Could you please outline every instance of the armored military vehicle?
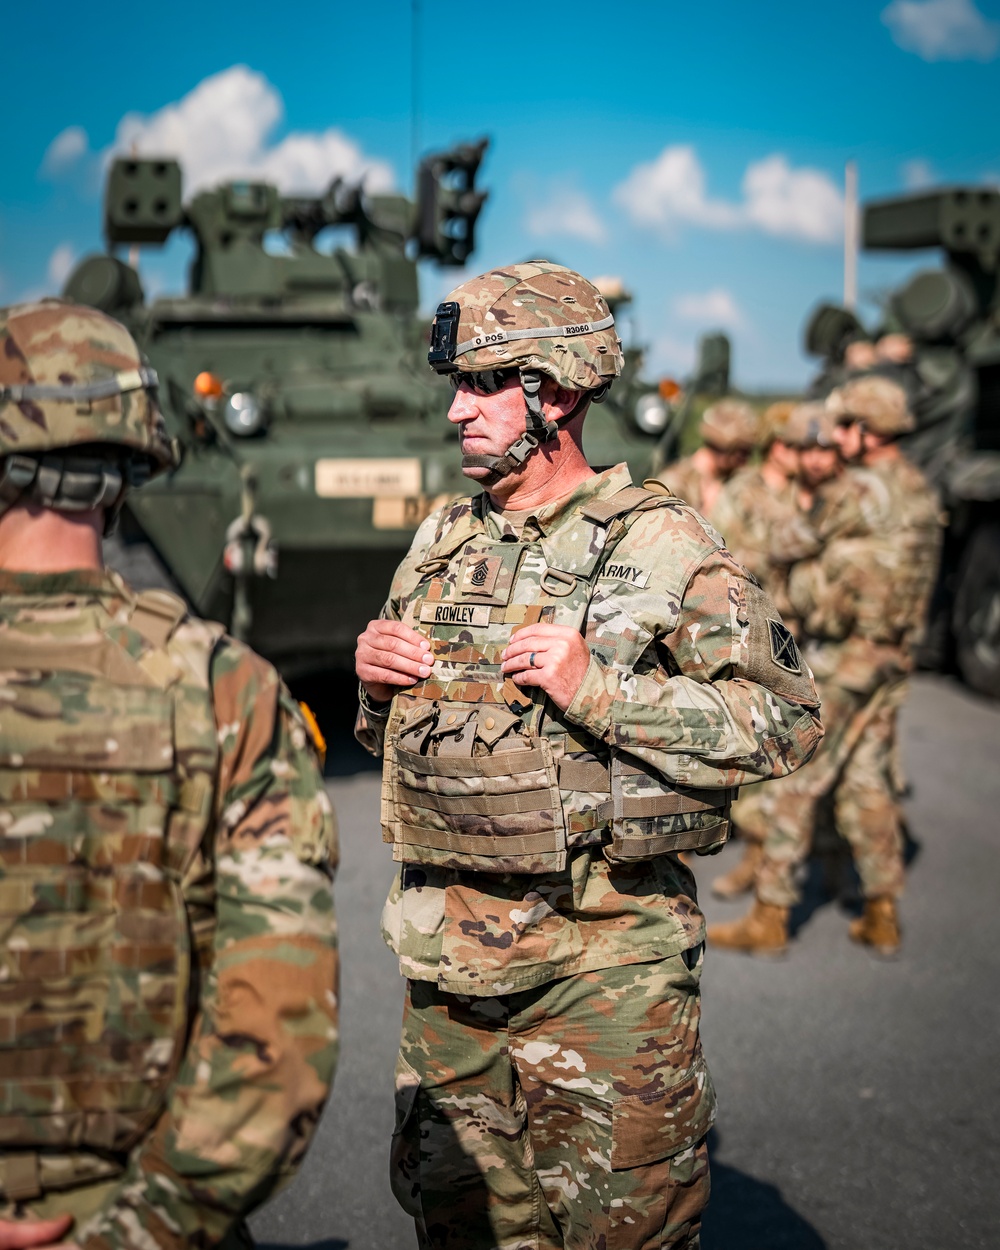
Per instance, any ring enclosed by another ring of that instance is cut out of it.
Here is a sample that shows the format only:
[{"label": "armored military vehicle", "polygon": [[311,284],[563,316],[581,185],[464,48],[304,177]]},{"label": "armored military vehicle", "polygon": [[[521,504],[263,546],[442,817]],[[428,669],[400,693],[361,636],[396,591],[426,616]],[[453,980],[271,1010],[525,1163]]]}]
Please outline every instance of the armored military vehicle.
[{"label": "armored military vehicle", "polygon": [[[942,563],[921,660],[926,667],[945,667],[954,661],[971,687],[1000,698],[1000,191],[983,187],[942,189],[868,203],[863,209],[862,238],[865,249],[896,252],[942,249],[944,264],[919,271],[887,300],[883,322],[871,337],[895,336],[895,351],[875,367],[906,387],[918,427],[902,441],[906,451],[940,489],[948,516]],[[828,343],[826,374],[836,383],[843,345],[863,329],[851,313],[826,307],[818,312],[807,331],[807,346]]]},{"label": "armored military vehicle", "polygon": [[[465,489],[455,429],[445,419],[451,388],[426,367],[427,323],[419,314],[418,260],[425,257],[442,266],[464,266],[475,245],[475,225],[486,196],[475,184],[486,141],[425,157],[418,170],[416,202],[399,195],[374,195],[336,179],[322,197],[287,196],[263,182],[231,182],[183,200],[181,168],[173,159],[122,157],[110,167],[104,203],[104,230],[109,252],[84,259],[66,283],[66,297],[101,308],[128,325],[157,371],[166,421],[183,454],[180,467],[130,498],[113,557],[134,582],[174,587],[203,615],[222,621],[292,675],[349,661],[357,634],[378,611],[394,571],[420,521],[441,502]],[[161,244],[180,230],[193,236],[195,251],[185,295],[146,300],[137,264],[126,262],[115,249]],[[620,406],[593,410],[587,448],[597,461],[627,460],[641,481],[658,431]]]}]

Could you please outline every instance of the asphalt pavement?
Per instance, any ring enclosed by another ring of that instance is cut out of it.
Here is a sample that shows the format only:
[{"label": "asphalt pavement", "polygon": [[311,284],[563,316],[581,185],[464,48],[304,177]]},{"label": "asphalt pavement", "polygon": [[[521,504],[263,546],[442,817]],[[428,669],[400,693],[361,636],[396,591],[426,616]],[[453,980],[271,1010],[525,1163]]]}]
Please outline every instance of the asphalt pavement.
[{"label": "asphalt pavement", "polygon": [[[829,902],[812,871],[803,904],[794,915],[797,937],[787,958],[763,960],[709,951],[704,976],[704,1044],[720,1095],[720,1116],[712,1136],[713,1197],[704,1225],[703,1250],[993,1250],[1000,1246],[1000,865],[1000,706],[979,700],[951,680],[920,675],[903,715],[904,759],[913,790],[905,806],[911,838],[903,954],[893,962],[879,960],[846,939],[851,904]],[[309,1156],[294,1184],[253,1219],[254,1234],[264,1248],[310,1246],[314,1250],[409,1250],[416,1245],[410,1221],[399,1212],[389,1190],[386,1159],[392,1124],[392,1077],[403,993],[394,957],[382,946],[377,919],[393,867],[378,828],[378,771],[344,731],[331,742],[329,786],[341,823],[342,865],[336,888],[343,954],[342,1055],[335,1089]],[[709,880],[735,863],[736,848],[696,864],[709,920],[739,916],[746,902],[720,904],[709,895]],[[350,703],[350,687],[336,683],[321,694],[329,708]]]}]

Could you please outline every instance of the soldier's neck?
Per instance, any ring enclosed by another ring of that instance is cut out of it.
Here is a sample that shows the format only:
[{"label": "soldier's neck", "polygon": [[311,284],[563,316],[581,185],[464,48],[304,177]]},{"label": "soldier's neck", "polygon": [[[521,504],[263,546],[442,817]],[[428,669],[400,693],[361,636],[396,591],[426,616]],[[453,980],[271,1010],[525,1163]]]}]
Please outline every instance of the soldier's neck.
[{"label": "soldier's neck", "polygon": [[861,459],[862,464],[869,467],[898,460],[902,455],[899,445],[893,442],[867,447]]},{"label": "soldier's neck", "polygon": [[0,569],[10,572],[52,573],[83,569],[101,570],[104,566],[101,540],[105,516],[102,510],[74,513],[61,513],[32,504],[20,504],[0,516]]},{"label": "soldier's neck", "polygon": [[584,456],[578,430],[564,428],[560,432],[558,441],[542,445],[528,457],[520,473],[502,480],[488,491],[493,505],[502,510],[524,511],[537,509],[556,502],[568,495],[586,480],[596,475]]}]

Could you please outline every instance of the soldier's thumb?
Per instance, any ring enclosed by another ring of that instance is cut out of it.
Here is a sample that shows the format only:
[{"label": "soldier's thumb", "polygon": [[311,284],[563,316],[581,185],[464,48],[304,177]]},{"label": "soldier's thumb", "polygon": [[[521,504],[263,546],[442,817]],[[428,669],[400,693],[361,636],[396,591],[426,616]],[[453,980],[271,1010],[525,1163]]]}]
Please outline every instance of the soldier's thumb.
[{"label": "soldier's thumb", "polygon": [[73,1221],[71,1216],[67,1215],[49,1219],[39,1220],[0,1220],[0,1250],[21,1250],[49,1245],[60,1240],[69,1229]]}]

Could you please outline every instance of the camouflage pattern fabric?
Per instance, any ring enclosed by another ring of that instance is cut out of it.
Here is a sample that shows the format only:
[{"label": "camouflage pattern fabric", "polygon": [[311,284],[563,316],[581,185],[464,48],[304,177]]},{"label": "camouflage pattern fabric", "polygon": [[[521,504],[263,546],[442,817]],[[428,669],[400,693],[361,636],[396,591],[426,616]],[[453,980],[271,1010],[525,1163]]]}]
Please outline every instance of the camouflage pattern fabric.
[{"label": "camouflage pattern fabric", "polygon": [[[24,1061],[24,1042],[36,1048],[62,1044],[68,1072],[90,1070],[83,1030],[102,1027],[88,1011],[111,995],[155,993],[156,980],[130,985],[130,969],[54,966],[43,952],[59,949],[59,926],[75,923],[73,913],[117,916],[126,904],[137,909],[137,933],[150,927],[163,892],[149,848],[140,887],[130,857],[142,835],[153,849],[161,814],[152,801],[139,808],[117,777],[136,776],[108,753],[157,749],[155,709],[160,690],[168,691],[177,733],[176,778],[152,768],[147,786],[159,785],[177,811],[166,824],[166,864],[194,944],[184,1036],[149,1122],[127,1150],[96,1150],[77,1140],[57,1141],[58,1120],[38,1121],[48,1134],[44,1152],[36,1154],[38,1126],[26,1115],[22,1137],[6,1134],[0,1178],[19,1215],[71,1212],[77,1220],[72,1236],[84,1250],[214,1247],[295,1171],[311,1139],[332,1078],[336,1054],[336,933],[330,886],[336,859],[336,829],[302,716],[270,665],[201,621],[140,621],[142,604],[115,575],[81,571],[48,575],[0,574],[0,699],[9,707],[27,706],[21,690],[40,674],[62,675],[67,701],[35,699],[27,759],[8,753],[0,769],[5,798],[0,808],[0,895],[8,938],[24,922],[22,909],[10,906],[27,880],[38,883],[22,960],[37,946],[35,998],[64,995],[68,984],[81,999],[81,1009],[34,1021],[33,1032],[0,1049],[0,1078],[11,1079]],[[23,1011],[8,942],[0,1017],[19,1018]],[[119,720],[97,759],[78,730],[114,713]],[[180,859],[171,858],[171,843],[191,829],[188,814],[205,804],[207,836],[189,840]],[[131,1010],[101,1044],[126,1043],[143,1016]],[[167,986],[184,949],[162,948],[156,973]],[[105,674],[104,693],[120,700],[105,713],[82,678]],[[76,805],[55,800],[60,785],[76,787]],[[209,746],[197,758],[183,745],[194,737]],[[91,806],[84,785],[104,785]],[[90,1116],[105,1110],[82,1103]]]},{"label": "camouflage pattern fabric", "polygon": [[727,547],[741,564],[752,573],[771,596],[786,625],[797,635],[799,625],[787,594],[788,573],[791,565],[817,555],[819,548],[818,539],[798,503],[796,483],[790,481],[783,490],[775,491],[764,478],[759,468],[754,465],[738,472],[725,483],[713,510],[712,523],[724,537]]},{"label": "camouflage pattern fabric", "polygon": [[[175,462],[162,417],[139,376],[143,363],[133,339],[124,327],[99,310],[48,299],[0,309],[0,455],[43,451],[99,442],[144,454],[161,467]],[[24,386],[65,388],[117,382],[121,391],[85,402],[70,399],[26,398],[4,393],[8,388]]]},{"label": "camouflage pattern fabric", "polygon": [[[456,348],[476,340],[476,345],[456,354],[454,362],[459,370],[468,371],[516,367],[539,371],[570,390],[583,391],[599,389],[621,373],[624,359],[620,340],[613,324],[600,331],[580,332],[580,324],[601,322],[610,316],[609,306],[598,288],[574,271],[548,261],[532,261],[488,271],[462,284],[445,298],[460,305]],[[504,343],[500,337],[501,332],[565,326],[567,335],[548,335],[537,338],[527,337]]]},{"label": "camouflage pattern fabric", "polygon": [[[773,657],[775,610],[696,514],[674,500],[637,517],[595,583],[584,629],[592,659],[579,691],[564,715],[550,705],[530,710],[555,757],[600,761],[612,749],[642,762],[670,784],[719,791],[791,772],[809,757],[821,735],[812,680],[792,652],[778,665]],[[576,806],[580,822],[574,835],[573,810],[566,811],[571,836],[568,863],[559,871],[501,876],[425,863],[405,865],[389,894],[383,930],[405,976],[457,993],[492,995],[527,989],[575,973],[667,957],[702,941],[703,922],[687,874],[672,855],[628,864],[609,864],[593,818],[585,828],[586,794]],[[422,686],[422,697],[474,703],[491,680],[499,685],[499,655],[515,625],[507,610],[485,613],[480,623],[421,623],[430,550],[443,548],[451,517],[469,517],[468,503],[459,502],[427,518],[394,580],[384,614],[423,629],[436,653],[436,670]],[[557,534],[583,529],[582,509],[609,499],[630,484],[626,467],[621,465],[589,479],[564,499],[540,509],[517,527],[499,511],[477,504],[482,524],[495,540],[535,537],[542,550]],[[541,590],[546,563],[528,554],[517,571],[489,571],[508,608],[553,602]],[[381,753],[390,718],[361,713],[357,736],[372,753]],[[412,688],[396,696],[396,707],[413,697]]]},{"label": "camouflage pattern fabric", "polygon": [[693,457],[689,455],[660,470],[657,474],[657,480],[673,494],[711,522],[713,517],[704,509],[703,477]]},{"label": "camouflage pattern fabric", "polygon": [[396,1120],[390,1176],[400,1206],[414,1217],[421,1248],[460,1246],[468,1250],[658,1250],[662,1247],[695,1250],[709,1183],[705,1136],[714,1118],[715,1094],[699,1045],[700,948],[664,960],[563,978],[537,991],[481,999],[445,993],[433,985],[414,981],[408,988],[396,1082]]},{"label": "camouflage pattern fabric", "polygon": [[788,592],[804,623],[807,640],[804,649],[821,694],[826,737],[809,768],[773,787],[767,798],[770,826],[756,892],[763,902],[791,906],[799,898],[793,870],[809,854],[818,801],[832,792],[837,829],[850,845],[866,897],[898,896],[903,884],[902,844],[893,768],[897,714],[905,696],[906,678],[912,667],[912,651],[921,633],[938,562],[940,524],[938,500],[921,474],[903,458],[847,471],[825,495],[826,511],[816,522],[825,544],[819,556],[792,569]]}]

